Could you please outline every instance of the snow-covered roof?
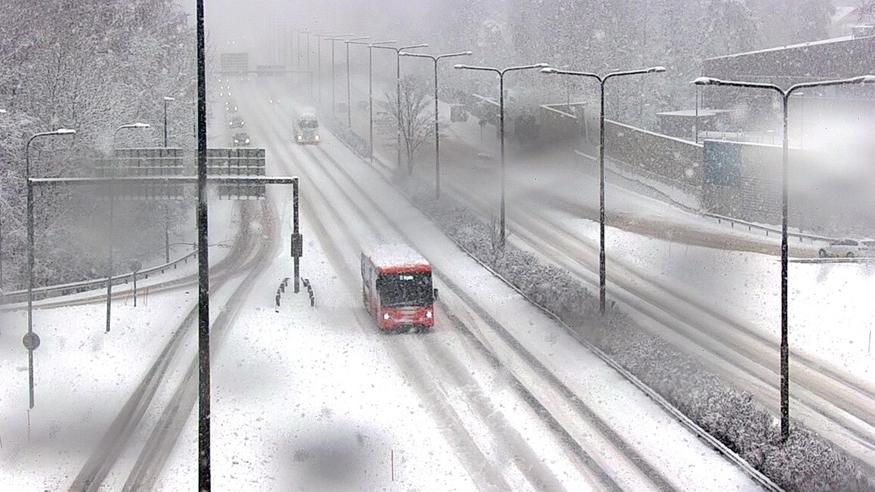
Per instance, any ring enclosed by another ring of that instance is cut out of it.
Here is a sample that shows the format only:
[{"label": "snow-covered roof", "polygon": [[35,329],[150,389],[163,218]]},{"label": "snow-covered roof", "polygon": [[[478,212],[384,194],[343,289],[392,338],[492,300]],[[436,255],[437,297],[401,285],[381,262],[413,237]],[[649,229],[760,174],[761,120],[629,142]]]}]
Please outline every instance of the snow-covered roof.
[{"label": "snow-covered roof", "polygon": [[857,39],[868,39],[866,38],[856,38],[850,35],[839,37],[831,38],[815,41],[777,47],[751,51],[707,58],[705,61],[712,60],[725,59],[745,56],[762,53],[779,51],[783,50],[801,48],[827,44],[850,41]]},{"label": "snow-covered roof", "polygon": [[[668,116],[691,117],[695,117],[697,114],[696,110],[692,109],[682,110],[670,111],[655,113],[659,116]],[[719,114],[731,112],[731,110],[713,109],[706,109],[700,108],[698,111],[698,117],[707,117]]]},{"label": "snow-covered roof", "polygon": [[378,268],[409,266],[429,266],[429,262],[416,251],[405,244],[379,244],[365,248],[363,252],[374,264]]}]

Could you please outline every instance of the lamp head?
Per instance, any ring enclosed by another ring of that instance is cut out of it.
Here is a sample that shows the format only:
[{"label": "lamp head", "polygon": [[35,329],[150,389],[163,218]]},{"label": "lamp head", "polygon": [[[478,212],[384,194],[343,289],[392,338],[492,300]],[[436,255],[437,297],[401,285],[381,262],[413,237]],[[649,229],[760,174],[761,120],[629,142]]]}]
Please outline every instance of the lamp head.
[{"label": "lamp head", "polygon": [[701,86],[708,85],[720,85],[720,80],[714,78],[708,77],[698,77],[691,82],[692,84]]}]

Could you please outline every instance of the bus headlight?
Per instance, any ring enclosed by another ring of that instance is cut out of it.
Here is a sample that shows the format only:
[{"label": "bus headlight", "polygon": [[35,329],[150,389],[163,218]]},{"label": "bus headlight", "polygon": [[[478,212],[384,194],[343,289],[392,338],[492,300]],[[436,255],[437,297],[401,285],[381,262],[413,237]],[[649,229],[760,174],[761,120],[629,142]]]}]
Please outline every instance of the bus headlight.
[{"label": "bus headlight", "polygon": [[433,317],[433,314],[431,310],[427,310],[425,314],[426,317],[430,319]]},{"label": "bus headlight", "polygon": [[320,139],[320,137],[317,133],[317,136],[316,134],[314,138],[317,143]]},{"label": "bus headlight", "polygon": [[248,137],[245,141],[246,144],[249,144],[250,143],[250,139]]},{"label": "bus headlight", "polygon": [[384,313],[383,318],[384,320],[388,320],[390,319],[390,315],[388,313]]}]

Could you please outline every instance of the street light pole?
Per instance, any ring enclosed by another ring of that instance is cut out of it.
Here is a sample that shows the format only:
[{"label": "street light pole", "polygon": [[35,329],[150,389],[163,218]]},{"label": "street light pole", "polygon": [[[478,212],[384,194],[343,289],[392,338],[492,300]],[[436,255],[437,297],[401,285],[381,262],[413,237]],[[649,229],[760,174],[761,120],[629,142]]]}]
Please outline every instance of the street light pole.
[{"label": "street light pole", "polygon": [[598,81],[600,94],[599,98],[600,106],[599,122],[600,132],[598,151],[599,173],[599,217],[600,231],[599,274],[599,308],[602,315],[606,312],[606,258],[605,235],[606,222],[605,203],[605,168],[604,164],[605,132],[605,84],[610,78],[625,76],[665,72],[666,68],[658,66],[644,69],[611,72],[603,76],[594,73],[546,68],[541,73],[577,76],[591,78]]},{"label": "street light pole", "polygon": [[[165,263],[170,263],[169,238],[169,222],[168,207],[165,200],[164,207],[164,228],[165,250]],[[163,98],[164,118],[163,124],[164,136],[164,147],[168,148],[168,136],[167,113],[167,103],[176,100],[172,97],[166,96]]]},{"label": "street light pole", "polygon": [[[29,155],[29,149],[32,142],[39,137],[73,135],[77,131],[70,129],[58,129],[53,131],[37,133],[27,141],[25,150],[26,158],[27,206],[27,226],[28,298],[27,333],[28,340],[36,337],[33,331],[33,291],[35,262],[34,257],[34,205],[33,186],[31,182],[31,171]],[[29,409],[34,408],[34,385],[33,362],[33,348],[28,347],[29,396]]]},{"label": "street light pole", "polygon": [[373,147],[373,62],[373,48],[384,45],[397,43],[395,40],[388,40],[371,43],[367,43],[354,41],[350,41],[349,44],[363,45],[368,47],[368,54],[369,58],[368,62],[369,82],[369,95],[368,99],[369,113],[369,157],[371,165],[373,165],[374,156]]},{"label": "street light pole", "polygon": [[[113,233],[114,211],[114,200],[112,182],[110,179],[109,190],[109,211],[108,236],[107,292],[106,311],[106,325],[105,332],[109,334],[111,326],[112,285],[113,267]],[[140,123],[132,123],[119,126],[113,133],[113,147],[115,147],[115,140],[119,131],[126,129],[146,129],[150,128],[150,124]],[[114,177],[115,174],[114,165],[110,173],[110,178]]]},{"label": "street light pole", "polygon": [[[2,254],[2,208],[0,208],[0,297],[2,297],[3,287],[3,277]],[[2,180],[0,180],[0,200],[2,200]],[[8,112],[4,109],[0,109],[0,114],[5,114]]]},{"label": "street light pole", "polygon": [[164,148],[168,147],[168,140],[167,107],[167,103],[170,102],[175,101],[174,97],[164,96],[163,99],[163,134]]},{"label": "street light pole", "polygon": [[508,67],[503,69],[489,67],[462,65],[454,65],[455,69],[473,70],[495,72],[499,77],[499,87],[500,91],[499,104],[500,113],[499,122],[500,144],[500,158],[501,162],[500,171],[500,224],[499,243],[502,248],[506,240],[506,222],[505,218],[506,186],[505,136],[504,111],[504,77],[507,72],[535,69],[544,69],[549,66],[545,62],[529,65]]},{"label": "street light pole", "polygon": [[728,81],[707,77],[700,77],[691,82],[698,86],[711,85],[772,90],[781,95],[783,119],[782,162],[782,202],[781,211],[782,215],[781,268],[781,340],[780,344],[781,398],[781,436],[785,443],[789,437],[790,428],[789,405],[789,347],[788,334],[789,330],[788,295],[789,247],[788,231],[789,159],[789,97],[797,90],[807,88],[843,85],[871,84],[875,83],[875,75],[865,75],[851,78],[796,84],[785,90],[775,84],[732,81]]},{"label": "street light pole", "polygon": [[348,34],[343,35],[337,35],[327,38],[331,43],[331,76],[332,80],[331,89],[331,101],[332,105],[331,112],[332,116],[336,114],[336,77],[335,54],[335,42],[340,41],[345,41],[346,38],[353,35]]},{"label": "street light pole", "polygon": [[364,40],[370,38],[370,36],[361,36],[359,37],[351,38],[344,41],[346,50],[346,62],[347,94],[347,104],[348,124],[348,128],[352,129],[351,122],[351,94],[350,71],[350,65],[349,46],[351,42]]},{"label": "street light pole", "polygon": [[438,61],[445,58],[464,56],[469,56],[473,53],[470,51],[458,52],[438,55],[420,54],[416,53],[400,52],[398,56],[409,56],[429,59],[433,62],[434,72],[434,99],[435,105],[434,122],[435,144],[435,195],[436,199],[440,199],[440,153],[439,146],[440,142],[439,135],[439,110],[438,87]]},{"label": "street light pole", "polygon": [[402,166],[401,157],[402,118],[401,107],[401,89],[400,66],[400,52],[412,49],[428,47],[428,44],[423,43],[412,45],[399,47],[379,46],[374,46],[374,48],[388,49],[394,51],[396,56],[396,116],[397,129],[396,136],[396,157],[397,169],[400,170]]}]

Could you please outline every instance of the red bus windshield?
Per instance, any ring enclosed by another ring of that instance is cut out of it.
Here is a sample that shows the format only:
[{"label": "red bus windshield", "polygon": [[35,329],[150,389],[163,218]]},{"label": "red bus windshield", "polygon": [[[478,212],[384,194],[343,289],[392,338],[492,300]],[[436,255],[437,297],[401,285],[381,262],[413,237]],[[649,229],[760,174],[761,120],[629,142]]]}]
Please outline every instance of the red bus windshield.
[{"label": "red bus windshield", "polygon": [[418,306],[428,306],[433,304],[433,298],[432,279],[430,274],[418,273],[402,273],[398,274],[381,275],[375,283],[380,296],[382,306],[387,307]]}]

